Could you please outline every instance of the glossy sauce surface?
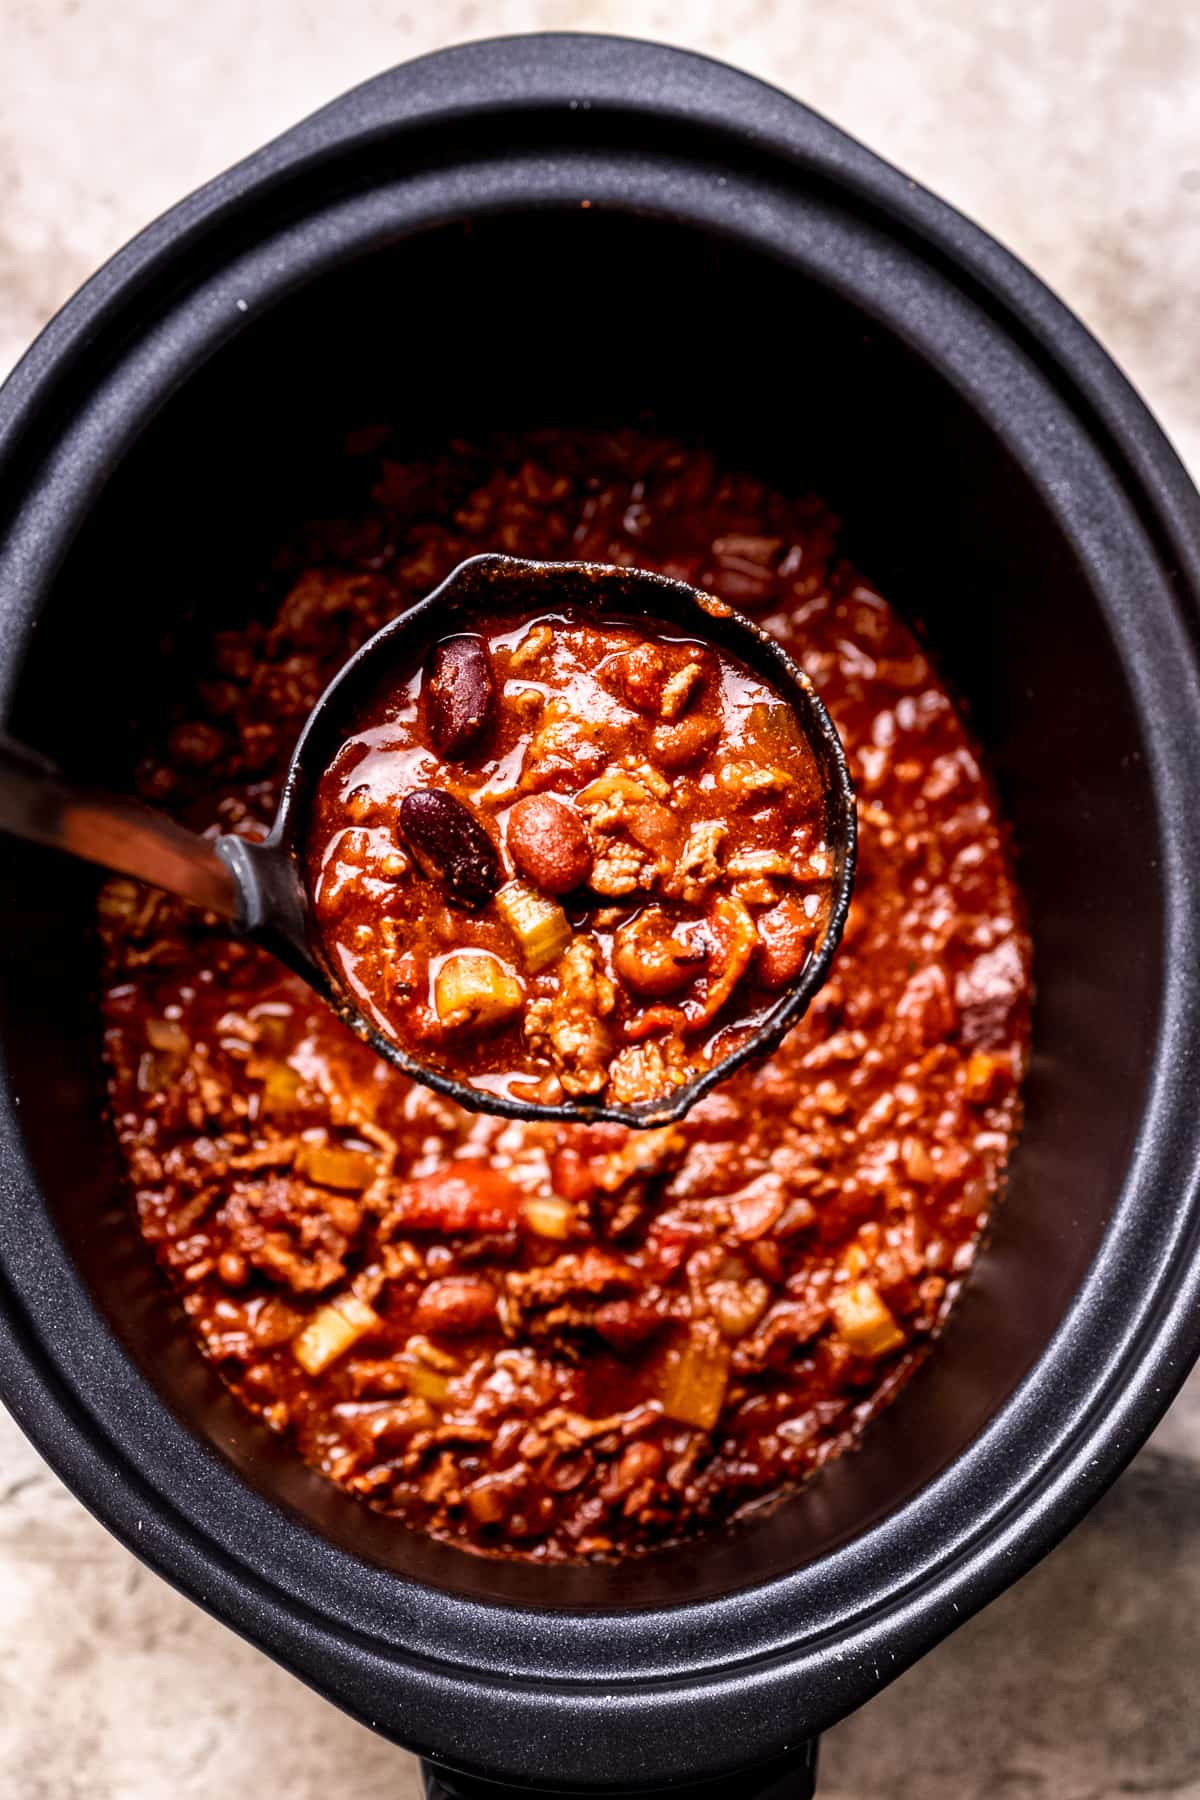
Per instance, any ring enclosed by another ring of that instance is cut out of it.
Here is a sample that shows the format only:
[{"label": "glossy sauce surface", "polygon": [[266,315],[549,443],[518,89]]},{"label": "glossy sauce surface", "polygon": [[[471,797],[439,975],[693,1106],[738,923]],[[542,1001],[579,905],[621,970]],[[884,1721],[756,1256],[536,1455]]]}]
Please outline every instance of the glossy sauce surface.
[{"label": "glossy sauce surface", "polygon": [[344,741],[317,789],[308,839],[308,882],[325,961],[368,1019],[423,1065],[483,1090],[555,1106],[567,1098],[634,1103],[661,1098],[715,1065],[737,1047],[804,970],[829,921],[833,859],[825,834],[825,797],[818,768],[791,707],[760,677],[727,653],[649,620],[624,620],[568,610],[484,617],[433,647],[422,667],[387,677]]},{"label": "glossy sauce surface", "polygon": [[778,494],[698,450],[648,435],[550,432],[453,447],[423,463],[389,459],[386,433],[354,440],[364,503],[350,519],[313,525],[279,555],[279,592],[262,617],[215,634],[180,686],[176,723],[140,769],[141,791],[191,822],[255,833],[266,825],[296,732],[329,676],[366,636],[477,550],[631,563],[664,570],[744,607],[787,644],[817,685],[844,738],[859,798],[860,852],[854,906],[829,982],[769,1064],[724,1083],[679,1126],[654,1132],[512,1123],[464,1113],[385,1066],[274,961],[160,896],[114,881],[102,897],[112,1112],[141,1222],[201,1346],[237,1394],[332,1480],[410,1525],[482,1551],[548,1559],[633,1553],[753,1507],[846,1448],[922,1357],[967,1271],[1015,1139],[1028,1030],[1029,958],[1002,820],[968,734],[921,646],[879,594],[837,556],[837,524],[820,502]]}]

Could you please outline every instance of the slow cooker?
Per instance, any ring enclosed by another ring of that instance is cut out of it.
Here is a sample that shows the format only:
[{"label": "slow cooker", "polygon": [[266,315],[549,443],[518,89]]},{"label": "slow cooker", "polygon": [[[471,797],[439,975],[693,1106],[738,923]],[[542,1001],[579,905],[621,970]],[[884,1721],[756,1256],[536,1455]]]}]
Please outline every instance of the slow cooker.
[{"label": "slow cooker", "polygon": [[1024,267],[958,214],[789,97],[703,57],[612,37],[542,36],[469,44],[399,67],[345,96],[177,206],[107,264],[50,324],[0,393],[0,701],[6,730],[94,778],[120,775],[134,722],[163,701],[158,644],[170,619],[206,607],[323,479],[321,454],[339,420],[395,417],[416,444],[487,422],[634,422],[648,411],[719,442],[771,478],[816,488],[841,511],[849,553],[923,631],[985,748],[1011,822],[1034,942],[1037,992],[1025,1130],[992,1233],[936,1352],[851,1453],[752,1524],[622,1565],[544,1568],[473,1557],[378,1518],[323,1482],[234,1404],[193,1346],[134,1228],[103,1111],[90,874],[23,846],[0,849],[0,1390],[22,1426],[68,1485],[147,1564],[357,1718],[429,1759],[431,1792],[810,1794],[817,1739],[1027,1569],[1076,1522],[1147,1437],[1200,1349],[1200,978],[1200,500],[1148,411],[1090,335]]}]

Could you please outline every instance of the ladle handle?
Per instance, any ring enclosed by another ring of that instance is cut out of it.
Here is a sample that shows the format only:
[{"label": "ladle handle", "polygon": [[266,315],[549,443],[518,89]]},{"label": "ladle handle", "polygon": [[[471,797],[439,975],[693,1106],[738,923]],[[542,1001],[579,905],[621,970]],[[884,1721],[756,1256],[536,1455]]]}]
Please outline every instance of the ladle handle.
[{"label": "ladle handle", "polygon": [[242,912],[241,891],[233,870],[213,843],[138,801],[73,785],[49,762],[25,748],[0,737],[0,829],[23,839],[58,849],[121,874],[132,876],[237,922]]}]

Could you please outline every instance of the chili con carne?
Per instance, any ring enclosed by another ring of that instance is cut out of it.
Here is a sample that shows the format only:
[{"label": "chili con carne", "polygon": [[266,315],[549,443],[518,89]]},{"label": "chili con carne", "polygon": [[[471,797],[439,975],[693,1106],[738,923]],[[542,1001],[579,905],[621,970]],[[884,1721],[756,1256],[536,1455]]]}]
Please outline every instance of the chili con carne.
[{"label": "chili con carne", "polygon": [[[967,1272],[1015,1139],[1028,1030],[1029,954],[1003,823],[977,751],[925,651],[881,595],[838,555],[836,522],[820,502],[775,491],[699,449],[650,432],[545,431],[452,446],[421,461],[394,455],[386,431],[358,434],[347,447],[365,498],[349,518],[312,524],[279,553],[276,597],[205,637],[179,681],[174,725],[146,749],[138,786],[188,822],[258,835],[267,825],[294,737],[325,682],[358,643],[480,549],[655,567],[744,607],[791,648],[831,709],[848,751],[859,799],[860,851],[855,901],[831,976],[807,1015],[766,1064],[718,1087],[680,1125],[649,1132],[508,1122],[462,1111],[379,1060],[270,956],[164,896],[115,880],[102,893],[105,1038],[114,1124],[141,1223],[201,1347],[240,1399],[332,1481],[412,1527],[481,1551],[549,1560],[627,1554],[675,1539],[771,1497],[849,1446],[929,1347]],[[560,880],[569,893],[576,849],[563,840]]]}]

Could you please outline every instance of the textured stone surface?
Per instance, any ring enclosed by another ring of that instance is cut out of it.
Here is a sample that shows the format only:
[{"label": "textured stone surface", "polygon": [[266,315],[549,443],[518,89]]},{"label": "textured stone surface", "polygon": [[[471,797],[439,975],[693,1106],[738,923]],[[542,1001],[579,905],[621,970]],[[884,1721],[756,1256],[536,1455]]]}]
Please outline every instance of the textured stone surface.
[{"label": "textured stone surface", "polygon": [[1048,1561],[826,1739],[821,1800],[1083,1800],[1200,1795],[1200,1714],[1193,1701],[1200,1593],[1200,1475],[1194,1463],[1147,1449],[1100,1506]]},{"label": "textured stone surface", "polygon": [[[49,314],[107,254],[172,200],[345,86],[405,57],[463,37],[536,29],[624,31],[685,44],[737,62],[795,92],[980,220],[1043,274],[1096,330],[1144,392],[1194,470],[1200,470],[1200,345],[1194,323],[1200,280],[1200,10],[1189,0],[944,0],[897,8],[890,0],[576,0],[418,0],[260,1],[0,0],[0,374]],[[1200,1717],[1192,1701],[1200,1616],[1200,1386],[1193,1380],[1144,1455],[1087,1523],[1034,1574],[826,1740],[822,1800],[1200,1800]],[[90,1519],[0,1414],[0,1796],[5,1800],[326,1800],[416,1800],[415,1765],[325,1704],[149,1574]]]}]

